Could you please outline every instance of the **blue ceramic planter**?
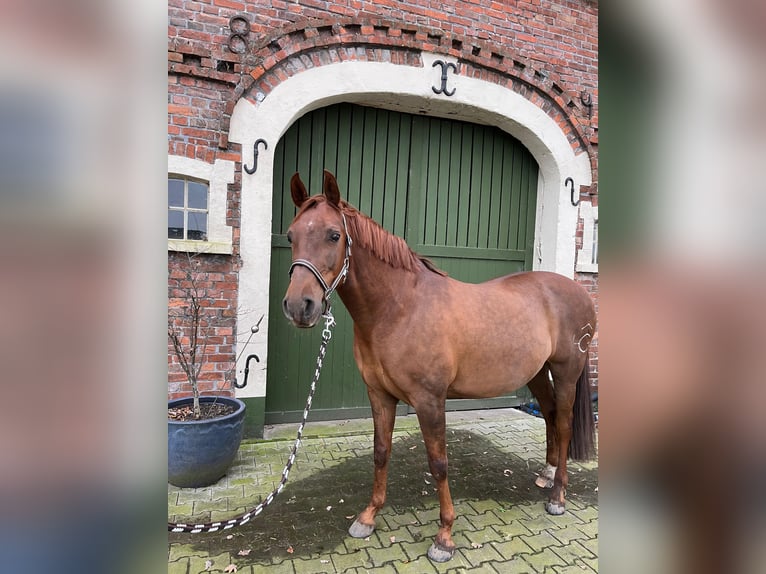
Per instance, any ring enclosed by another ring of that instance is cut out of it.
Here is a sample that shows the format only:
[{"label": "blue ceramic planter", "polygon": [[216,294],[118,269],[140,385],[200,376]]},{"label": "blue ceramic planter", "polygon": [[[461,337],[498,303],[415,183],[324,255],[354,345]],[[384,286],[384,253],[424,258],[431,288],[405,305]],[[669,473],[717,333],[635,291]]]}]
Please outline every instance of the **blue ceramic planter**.
[{"label": "blue ceramic planter", "polygon": [[[230,405],[236,408],[235,412],[224,417],[209,420],[182,422],[168,420],[168,482],[179,487],[188,488],[208,486],[216,482],[223,476],[234,460],[243,436],[245,412],[245,404],[237,399],[225,397],[199,397],[202,403],[216,402]],[[169,408],[192,404],[191,397],[167,402]]]}]

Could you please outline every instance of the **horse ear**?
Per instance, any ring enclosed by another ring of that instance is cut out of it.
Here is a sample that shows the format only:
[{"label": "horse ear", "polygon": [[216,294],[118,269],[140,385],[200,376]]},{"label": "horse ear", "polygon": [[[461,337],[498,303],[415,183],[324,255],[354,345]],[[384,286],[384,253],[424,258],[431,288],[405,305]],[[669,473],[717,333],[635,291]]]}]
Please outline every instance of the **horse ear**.
[{"label": "horse ear", "polygon": [[333,174],[327,170],[324,170],[323,193],[332,204],[339,207],[340,205],[340,194],[337,182]]},{"label": "horse ear", "polygon": [[306,188],[301,180],[298,171],[292,177],[290,181],[290,187],[292,199],[296,207],[300,208],[304,201],[308,198],[308,194]]}]

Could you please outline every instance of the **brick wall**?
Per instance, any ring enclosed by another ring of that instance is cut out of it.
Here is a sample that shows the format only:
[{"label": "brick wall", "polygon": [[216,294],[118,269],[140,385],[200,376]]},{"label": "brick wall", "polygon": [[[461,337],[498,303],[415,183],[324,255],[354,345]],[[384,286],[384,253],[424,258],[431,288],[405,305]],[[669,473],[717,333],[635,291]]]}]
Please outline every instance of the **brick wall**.
[{"label": "brick wall", "polygon": [[[403,65],[419,65],[421,49],[458,58],[464,74],[506,86],[528,98],[556,120],[575,150],[587,152],[591,160],[593,182],[597,182],[597,118],[598,92],[597,29],[598,3],[594,0],[532,0],[512,2],[463,1],[335,0],[302,0],[295,2],[276,0],[237,1],[233,0],[168,0],[168,153],[211,162],[220,157],[236,162],[236,182],[229,186],[227,221],[234,229],[234,255],[203,258],[209,271],[210,302],[222,324],[216,339],[216,359],[203,380],[215,391],[229,392],[233,361],[239,238],[239,183],[241,179],[240,149],[228,141],[229,119],[236,103],[242,96],[257,102],[283,80],[308,68],[346,60],[386,61]],[[188,394],[173,356],[169,353],[169,395]],[[185,258],[169,254],[169,297],[176,296],[178,263]],[[597,276],[579,273],[577,278],[597,298]],[[243,21],[229,21],[238,15],[247,19],[250,31],[234,37],[232,32],[243,32]],[[595,187],[581,190],[583,200],[596,199]],[[597,380],[597,345],[593,346],[591,369]]]},{"label": "brick wall", "polygon": [[[201,303],[204,320],[202,329],[207,339],[206,359],[198,380],[200,393],[233,395],[234,363],[237,298],[237,276],[232,264],[232,257],[224,255],[204,255],[192,254],[192,262],[186,253],[168,253],[169,270],[168,290],[169,316],[179,315],[188,304],[188,292],[194,287]],[[191,389],[169,341],[168,346],[168,399],[190,396]],[[184,344],[188,345],[190,333],[188,320],[179,323]],[[190,273],[195,282],[190,282]]]}]

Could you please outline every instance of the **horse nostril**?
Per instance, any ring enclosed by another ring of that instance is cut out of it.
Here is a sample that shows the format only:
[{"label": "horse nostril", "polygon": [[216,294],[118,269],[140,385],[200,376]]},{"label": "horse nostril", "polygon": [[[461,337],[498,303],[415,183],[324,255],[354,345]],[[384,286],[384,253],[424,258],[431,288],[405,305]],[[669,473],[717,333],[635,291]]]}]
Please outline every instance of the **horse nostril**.
[{"label": "horse nostril", "polygon": [[284,298],[282,304],[284,312],[288,312],[288,305],[287,298]]},{"label": "horse nostril", "polygon": [[303,297],[303,312],[305,317],[310,316],[313,310],[314,304],[313,300],[307,297]]}]

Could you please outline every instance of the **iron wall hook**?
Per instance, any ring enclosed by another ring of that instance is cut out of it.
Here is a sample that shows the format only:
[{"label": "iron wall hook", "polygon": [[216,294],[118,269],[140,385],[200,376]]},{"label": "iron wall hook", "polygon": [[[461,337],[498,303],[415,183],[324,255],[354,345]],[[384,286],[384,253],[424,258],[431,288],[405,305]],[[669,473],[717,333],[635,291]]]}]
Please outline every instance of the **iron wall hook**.
[{"label": "iron wall hook", "polygon": [[257,169],[257,164],[259,151],[258,148],[259,144],[263,144],[264,150],[268,149],[268,144],[264,139],[260,138],[255,141],[254,146],[254,159],[252,168],[248,168],[245,164],[244,168],[245,172],[251,175],[255,173]]},{"label": "iron wall hook", "polygon": [[432,67],[441,66],[441,85],[439,88],[432,86],[433,92],[437,94],[443,93],[446,96],[452,96],[455,92],[456,88],[454,88],[450,91],[447,87],[448,75],[448,70],[451,68],[455,74],[458,74],[458,68],[454,63],[441,60],[435,60],[432,65]]},{"label": "iron wall hook", "polygon": [[580,202],[579,194],[575,202],[575,186],[573,178],[567,177],[564,182],[565,186],[570,186],[570,201],[573,206],[578,206]]}]

